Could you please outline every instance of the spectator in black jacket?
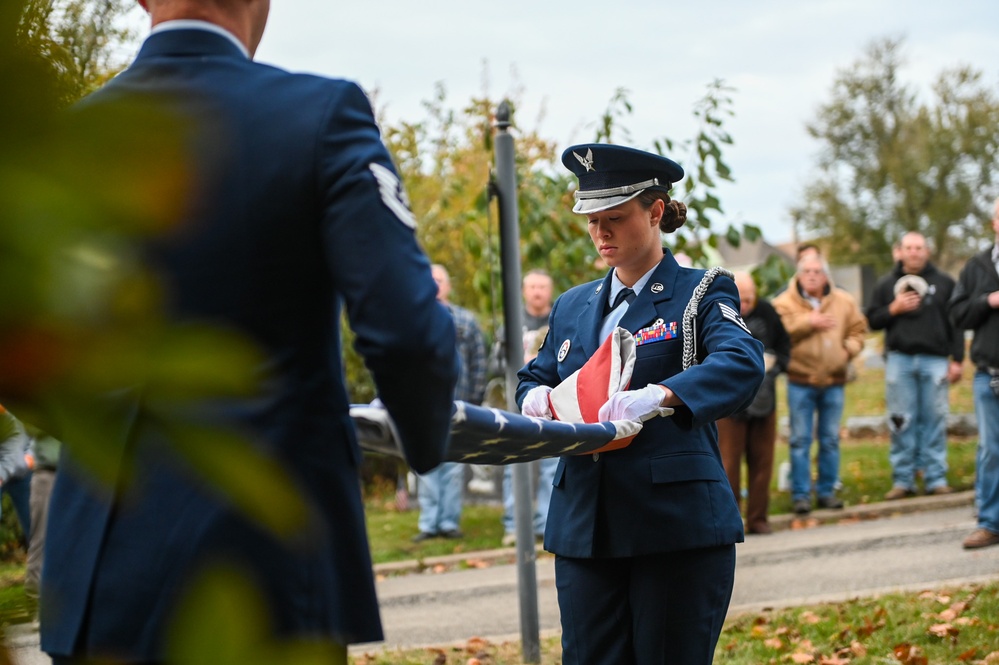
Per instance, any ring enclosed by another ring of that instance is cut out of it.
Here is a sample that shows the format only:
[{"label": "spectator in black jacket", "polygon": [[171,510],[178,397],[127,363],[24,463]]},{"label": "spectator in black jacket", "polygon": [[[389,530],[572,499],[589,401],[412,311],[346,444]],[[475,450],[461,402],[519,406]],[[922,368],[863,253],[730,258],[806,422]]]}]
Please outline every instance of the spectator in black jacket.
[{"label": "spectator in black jacket", "polygon": [[950,305],[950,318],[957,328],[974,330],[974,337],[971,347],[971,359],[976,368],[973,387],[975,405],[979,428],[979,444],[976,465],[976,500],[978,511],[977,529],[964,540],[963,545],[967,550],[999,544],[999,199],[996,200],[991,226],[997,239],[992,246],[970,259],[961,272]]},{"label": "spectator in black jacket", "polygon": [[893,471],[893,486],[885,496],[889,501],[916,494],[916,473],[921,470],[926,494],[946,494],[952,491],[947,482],[947,454],[946,423],[949,410],[949,385],[960,380],[964,353],[963,333],[950,323],[947,309],[955,284],[953,279],[939,270],[929,261],[930,252],[925,236],[915,231],[904,234],[898,244],[897,261],[892,271],[877,282],[865,314],[872,330],[885,330],[887,418],[891,439],[889,456]]},{"label": "spectator in black jacket", "polygon": [[757,288],[752,275],[746,272],[736,272],[735,279],[741,302],[741,314],[752,335],[763,344],[766,373],[762,384],[752,404],[745,411],[717,421],[718,441],[724,467],[737,502],[741,505],[741,461],[744,456],[747,464],[747,486],[746,530],[752,534],[770,534],[772,530],[768,522],[769,490],[773,469],[776,428],[776,410],[775,385],[777,374],[786,370],[790,357],[791,342],[778,314],[768,301],[757,298]]}]

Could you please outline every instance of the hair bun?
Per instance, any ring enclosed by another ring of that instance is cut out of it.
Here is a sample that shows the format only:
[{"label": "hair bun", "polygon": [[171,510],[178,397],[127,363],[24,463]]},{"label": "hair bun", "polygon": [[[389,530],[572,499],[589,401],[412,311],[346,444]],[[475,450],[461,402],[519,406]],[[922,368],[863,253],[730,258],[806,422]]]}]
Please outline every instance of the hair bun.
[{"label": "hair bun", "polygon": [[660,229],[665,233],[670,233],[675,231],[684,225],[686,221],[687,208],[685,204],[671,199],[665,206],[662,218],[660,222]]}]

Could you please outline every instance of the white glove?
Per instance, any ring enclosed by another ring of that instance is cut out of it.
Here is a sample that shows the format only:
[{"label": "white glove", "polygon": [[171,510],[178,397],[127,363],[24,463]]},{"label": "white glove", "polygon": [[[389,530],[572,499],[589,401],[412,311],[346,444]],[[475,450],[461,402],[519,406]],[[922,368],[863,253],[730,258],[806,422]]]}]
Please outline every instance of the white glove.
[{"label": "white glove", "polygon": [[548,386],[540,385],[533,388],[526,394],[522,403],[522,414],[526,416],[542,418],[550,420],[553,418],[550,408],[548,396],[552,389]]},{"label": "white glove", "polygon": [[658,384],[650,384],[644,388],[618,392],[611,396],[609,400],[599,409],[598,416],[601,422],[624,420],[645,421],[656,416],[666,417],[673,414],[674,408],[660,406],[665,393]]}]

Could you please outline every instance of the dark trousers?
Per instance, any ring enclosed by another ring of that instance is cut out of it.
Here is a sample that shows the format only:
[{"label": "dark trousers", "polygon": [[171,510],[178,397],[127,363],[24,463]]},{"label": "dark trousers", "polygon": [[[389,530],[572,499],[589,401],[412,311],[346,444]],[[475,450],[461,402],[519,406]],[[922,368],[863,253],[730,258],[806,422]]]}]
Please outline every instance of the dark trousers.
[{"label": "dark trousers", "polygon": [[734,582],[735,545],[717,547],[614,559],[579,559],[557,556],[555,562],[556,582],[562,627],[563,665],[710,665],[728,608]]},{"label": "dark trousers", "polygon": [[746,418],[734,417],[721,419],[716,422],[718,433],[718,442],[723,464],[737,502],[742,506],[741,491],[741,461],[744,456],[747,464],[747,484],[748,504],[746,510],[746,525],[751,532],[759,529],[767,524],[770,485],[773,471],[776,425],[776,411],[767,416]]}]

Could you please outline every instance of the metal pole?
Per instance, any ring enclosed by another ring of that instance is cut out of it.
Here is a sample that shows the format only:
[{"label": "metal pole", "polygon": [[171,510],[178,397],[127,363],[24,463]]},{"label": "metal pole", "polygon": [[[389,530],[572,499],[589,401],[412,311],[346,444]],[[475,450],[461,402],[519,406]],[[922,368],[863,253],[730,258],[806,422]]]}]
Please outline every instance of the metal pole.
[{"label": "metal pole", "polygon": [[[523,332],[519,243],[519,223],[514,140],[509,131],[511,110],[508,101],[503,101],[497,109],[495,147],[496,181],[499,205],[500,235],[505,335],[507,396],[508,410],[518,412],[515,397],[517,382],[516,373],[523,364]],[[540,635],[537,593],[530,464],[517,464],[512,468],[519,596],[522,649],[524,663],[540,663]]]}]

